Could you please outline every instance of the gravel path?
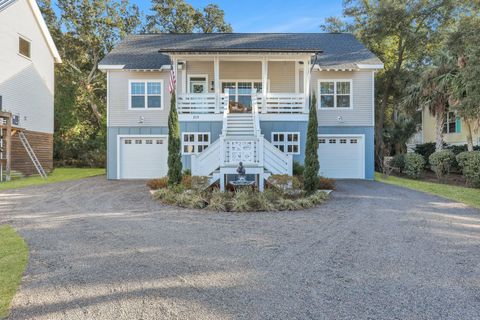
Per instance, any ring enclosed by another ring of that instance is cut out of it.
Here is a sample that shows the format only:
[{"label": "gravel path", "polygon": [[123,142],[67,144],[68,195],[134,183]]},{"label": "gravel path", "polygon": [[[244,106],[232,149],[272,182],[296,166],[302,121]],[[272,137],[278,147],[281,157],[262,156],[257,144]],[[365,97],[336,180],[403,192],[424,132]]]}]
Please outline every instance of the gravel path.
[{"label": "gravel path", "polygon": [[343,181],[328,203],[315,209],[292,213],[215,214],[163,206],[151,200],[143,182],[114,182],[97,177],[78,181],[0,192],[0,223],[11,223],[28,242],[31,250],[30,260],[21,287],[14,300],[10,319],[480,319],[480,211],[429,195],[375,182],[363,181]]}]

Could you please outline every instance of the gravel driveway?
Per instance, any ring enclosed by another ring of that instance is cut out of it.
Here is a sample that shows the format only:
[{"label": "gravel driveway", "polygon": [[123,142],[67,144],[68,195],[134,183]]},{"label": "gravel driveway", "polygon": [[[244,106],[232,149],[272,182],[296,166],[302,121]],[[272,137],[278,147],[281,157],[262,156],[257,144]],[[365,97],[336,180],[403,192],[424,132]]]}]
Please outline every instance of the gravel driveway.
[{"label": "gravel driveway", "polygon": [[114,182],[97,177],[78,181],[0,192],[0,222],[13,224],[30,246],[31,256],[21,287],[14,300],[10,319],[458,319],[480,319],[480,211],[429,195],[375,182],[363,181],[342,181],[328,204],[315,209],[299,212],[237,214],[225,213],[208,213],[163,206],[151,200],[143,182]]}]

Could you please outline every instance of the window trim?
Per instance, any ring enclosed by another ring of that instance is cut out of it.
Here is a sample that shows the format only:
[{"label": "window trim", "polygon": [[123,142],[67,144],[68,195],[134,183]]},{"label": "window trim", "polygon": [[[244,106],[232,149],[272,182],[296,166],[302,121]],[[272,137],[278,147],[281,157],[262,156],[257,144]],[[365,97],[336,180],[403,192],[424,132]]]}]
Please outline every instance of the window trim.
[{"label": "window trim", "polygon": [[[156,111],[164,110],[164,100],[165,96],[164,81],[163,79],[129,79],[128,82],[128,110],[135,110],[139,111],[152,110],[158,110]],[[131,84],[134,83],[140,83],[143,82],[145,86],[145,91],[144,98],[145,106],[142,108],[132,108],[132,99]],[[148,96],[149,98],[148,89],[148,84],[146,84],[150,82],[159,83],[161,84],[161,93],[159,94],[153,94],[149,96],[160,96],[160,108],[148,108]]]},{"label": "window trim", "polygon": [[[279,131],[273,132],[272,130],[271,135],[271,144],[275,146],[280,152],[281,150],[276,147],[276,145],[280,145],[280,144],[284,146],[284,150],[283,153],[293,155],[297,155],[301,153],[301,136],[300,132],[293,132]],[[288,143],[287,138],[288,134],[297,134],[298,136],[298,141],[294,142]],[[282,134],[285,136],[284,141],[280,142],[280,141],[275,142],[274,139],[274,135],[277,134]],[[288,152],[288,145],[298,145],[298,151],[296,152]]]},{"label": "window trim", "polygon": [[206,90],[205,94],[210,92],[209,87],[208,74],[188,74],[187,77],[187,93],[190,94],[196,94],[191,92],[190,85],[191,78],[205,78],[206,84]]},{"label": "window trim", "polygon": [[[32,41],[28,38],[20,34],[18,34],[18,49],[17,54],[22,57],[26,59],[31,60],[32,52]],[[21,39],[29,43],[29,56],[27,56],[21,53],[20,50],[20,39]]]},{"label": "window trim", "polygon": [[[181,135],[181,154],[184,155],[191,155],[200,154],[201,152],[198,152],[198,145],[210,147],[211,143],[211,136],[210,132],[182,132]],[[184,151],[184,147],[186,143],[184,140],[184,136],[186,135],[190,135],[193,134],[194,136],[194,142],[187,142],[187,145],[191,145],[195,146],[195,152],[190,152],[192,153],[186,152]],[[203,142],[199,143],[198,138],[199,135],[208,135],[208,145]],[[205,151],[205,147],[204,149],[202,152]]]},{"label": "window trim", "polygon": [[[353,108],[353,79],[318,79],[317,84],[317,92],[318,96],[317,109],[320,110],[352,110]],[[337,82],[349,82],[350,84],[350,107],[348,108],[343,108],[337,107]],[[334,107],[332,108],[322,107],[321,104],[321,83],[324,82],[334,82]]]},{"label": "window trim", "polygon": [[[444,129],[446,129],[447,130],[442,130],[443,132],[443,134],[448,134],[461,133],[461,131],[457,132],[457,121],[458,117],[455,111],[447,111],[445,116],[445,120]],[[450,132],[449,129],[449,119],[451,120],[449,116],[450,113],[453,113],[454,117],[452,118],[454,119],[452,123],[455,124],[455,128],[453,132]]]}]

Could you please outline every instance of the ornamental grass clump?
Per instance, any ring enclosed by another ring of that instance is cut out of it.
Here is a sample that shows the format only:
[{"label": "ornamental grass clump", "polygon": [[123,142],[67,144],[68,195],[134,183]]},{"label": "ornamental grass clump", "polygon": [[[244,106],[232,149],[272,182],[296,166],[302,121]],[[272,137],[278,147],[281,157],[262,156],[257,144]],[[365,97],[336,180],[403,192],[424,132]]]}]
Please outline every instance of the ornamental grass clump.
[{"label": "ornamental grass clump", "polygon": [[229,211],[231,206],[232,197],[232,193],[228,192],[223,192],[218,189],[216,189],[212,191],[207,208],[209,210],[221,212]]},{"label": "ornamental grass clump", "polygon": [[454,153],[450,150],[443,150],[432,153],[429,157],[429,161],[431,169],[435,172],[438,180],[443,182],[448,176],[450,172],[450,170],[454,163],[455,157]]},{"label": "ornamental grass clump", "polygon": [[463,152],[457,155],[456,159],[462,171],[463,176],[465,177],[468,185],[475,187],[480,187],[480,151],[471,151],[469,152]]},{"label": "ornamental grass clump", "polygon": [[236,192],[234,197],[232,201],[233,205],[232,206],[232,211],[240,212],[244,212],[253,211],[252,201],[251,196],[251,192],[250,192],[246,190],[241,190],[237,192]]},{"label": "ornamental grass clump", "polygon": [[425,161],[424,157],[419,154],[415,153],[407,153],[404,158],[405,165],[404,169],[404,173],[409,177],[415,179],[417,179],[421,177],[425,166]]}]

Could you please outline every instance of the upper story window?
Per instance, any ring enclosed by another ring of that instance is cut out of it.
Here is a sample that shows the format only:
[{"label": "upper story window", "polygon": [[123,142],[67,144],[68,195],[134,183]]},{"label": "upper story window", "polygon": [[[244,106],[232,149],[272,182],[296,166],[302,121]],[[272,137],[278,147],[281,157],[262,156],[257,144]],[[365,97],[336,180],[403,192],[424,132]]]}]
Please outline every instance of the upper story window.
[{"label": "upper story window", "polygon": [[225,93],[228,89],[229,97],[229,106],[231,112],[235,112],[250,111],[252,102],[252,92],[254,91],[258,93],[262,92],[262,81],[223,81],[222,84],[222,92]]},{"label": "upper story window", "polygon": [[288,154],[300,154],[300,132],[272,132],[272,144],[276,147],[281,151]]},{"label": "upper story window", "polygon": [[318,86],[319,98],[319,108],[324,109],[347,109],[352,108],[352,80],[319,80]]},{"label": "upper story window", "polygon": [[454,112],[447,112],[446,115],[445,122],[443,130],[443,133],[460,133],[461,131],[459,120],[456,116]]},{"label": "upper story window", "polygon": [[19,39],[19,54],[20,54],[25,57],[30,58],[31,58],[31,42],[28,40],[20,36]]},{"label": "upper story window", "polygon": [[129,109],[163,109],[163,80],[150,80],[146,81],[140,80],[129,80]]}]

